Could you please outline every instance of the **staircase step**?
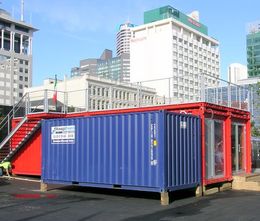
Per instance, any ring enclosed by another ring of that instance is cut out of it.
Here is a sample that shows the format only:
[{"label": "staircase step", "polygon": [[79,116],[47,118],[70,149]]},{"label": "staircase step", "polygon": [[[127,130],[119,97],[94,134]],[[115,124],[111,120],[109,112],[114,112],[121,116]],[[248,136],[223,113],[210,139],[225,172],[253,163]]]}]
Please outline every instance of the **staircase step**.
[{"label": "staircase step", "polygon": [[40,119],[38,120],[28,121],[23,123],[13,135],[10,139],[0,150],[0,162],[4,160],[9,160],[28,140],[40,126]]}]

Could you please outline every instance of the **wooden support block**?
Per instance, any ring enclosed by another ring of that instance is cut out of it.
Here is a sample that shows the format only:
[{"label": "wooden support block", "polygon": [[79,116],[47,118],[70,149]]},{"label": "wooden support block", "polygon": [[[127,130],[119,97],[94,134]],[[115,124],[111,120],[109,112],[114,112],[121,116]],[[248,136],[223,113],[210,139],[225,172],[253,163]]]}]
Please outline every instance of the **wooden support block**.
[{"label": "wooden support block", "polygon": [[202,188],[203,190],[202,186],[197,186],[195,194],[196,194],[196,197],[201,197],[203,193]]},{"label": "wooden support block", "polygon": [[169,193],[167,192],[161,192],[161,205],[169,205]]},{"label": "wooden support block", "polygon": [[205,188],[204,192],[203,190],[203,195],[209,195],[214,194],[218,192],[219,192],[219,187],[214,187],[207,189]]},{"label": "wooden support block", "polygon": [[45,183],[41,182],[40,185],[40,191],[45,192],[47,191],[48,187],[49,186]]},{"label": "wooden support block", "polygon": [[221,187],[220,186],[220,191],[223,191],[232,189],[232,183],[230,182],[226,182],[228,183],[223,183]]}]

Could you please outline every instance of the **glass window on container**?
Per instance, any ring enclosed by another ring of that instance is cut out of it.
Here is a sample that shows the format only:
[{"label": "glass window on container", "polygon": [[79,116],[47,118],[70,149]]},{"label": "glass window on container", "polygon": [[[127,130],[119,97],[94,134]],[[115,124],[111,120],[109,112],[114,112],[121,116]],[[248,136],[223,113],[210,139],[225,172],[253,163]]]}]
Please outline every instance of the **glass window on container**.
[{"label": "glass window on container", "polygon": [[224,126],[223,121],[218,120],[206,119],[205,124],[205,136],[206,158],[206,177],[209,178],[221,177],[224,176]]}]

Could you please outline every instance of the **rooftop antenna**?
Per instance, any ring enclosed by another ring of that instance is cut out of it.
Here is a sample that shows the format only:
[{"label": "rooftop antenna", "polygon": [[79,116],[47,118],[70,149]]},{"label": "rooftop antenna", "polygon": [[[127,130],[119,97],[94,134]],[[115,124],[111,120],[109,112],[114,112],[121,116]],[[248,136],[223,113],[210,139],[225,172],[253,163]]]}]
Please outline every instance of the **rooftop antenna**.
[{"label": "rooftop antenna", "polygon": [[21,0],[21,21],[24,22],[24,0]]}]

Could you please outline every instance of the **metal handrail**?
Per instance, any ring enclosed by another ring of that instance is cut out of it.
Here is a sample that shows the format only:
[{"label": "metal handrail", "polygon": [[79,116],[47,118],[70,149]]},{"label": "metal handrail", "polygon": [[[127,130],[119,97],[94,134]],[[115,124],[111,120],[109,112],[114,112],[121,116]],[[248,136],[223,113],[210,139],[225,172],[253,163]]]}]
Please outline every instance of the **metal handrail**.
[{"label": "metal handrail", "polygon": [[9,125],[11,120],[12,120],[17,112],[21,107],[24,102],[27,102],[23,100],[27,97],[28,93],[24,94],[22,98],[20,99],[18,103],[16,103],[6,116],[0,123],[0,131],[4,129],[7,124],[8,127],[7,136],[9,135],[10,131],[9,132],[10,127]]},{"label": "metal handrail", "polygon": [[9,133],[8,134],[0,144],[0,149],[2,149],[4,145],[8,142],[13,135],[23,124],[27,119],[27,117],[24,117],[23,120],[21,120],[15,128]]}]

